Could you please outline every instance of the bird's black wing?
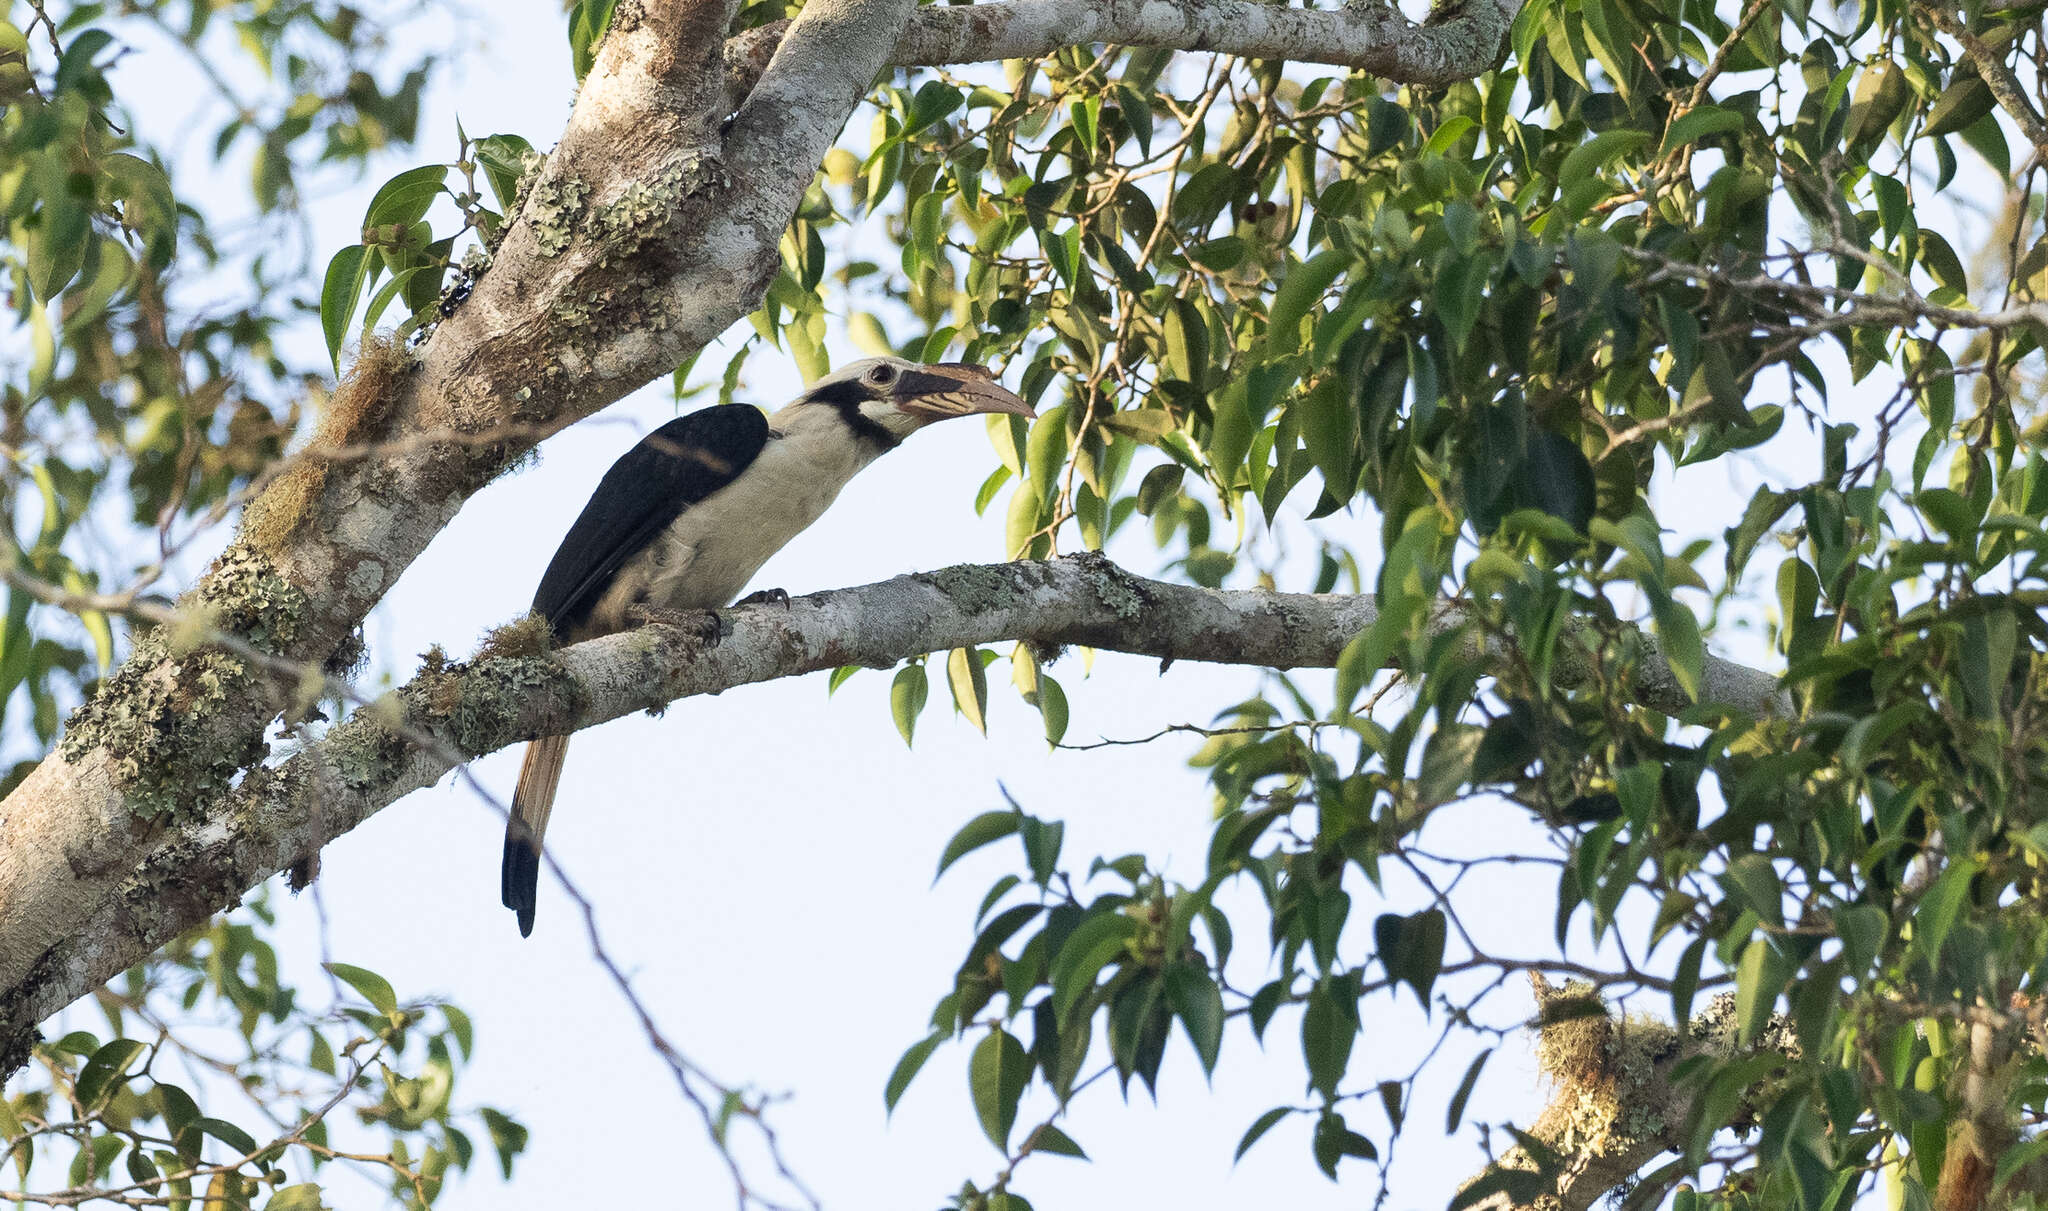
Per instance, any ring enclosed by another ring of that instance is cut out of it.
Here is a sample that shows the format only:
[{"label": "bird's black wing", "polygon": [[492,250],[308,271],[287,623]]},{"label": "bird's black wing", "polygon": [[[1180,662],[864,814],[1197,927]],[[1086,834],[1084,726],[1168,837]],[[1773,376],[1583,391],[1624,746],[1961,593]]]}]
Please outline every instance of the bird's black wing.
[{"label": "bird's black wing", "polygon": [[623,563],[669,525],[683,510],[733,481],[750,466],[768,440],[766,416],[748,404],[729,404],[702,409],[666,423],[622,456],[606,473],[549,564],[537,590],[531,609],[549,621],[557,635],[566,636],[585,620]]}]

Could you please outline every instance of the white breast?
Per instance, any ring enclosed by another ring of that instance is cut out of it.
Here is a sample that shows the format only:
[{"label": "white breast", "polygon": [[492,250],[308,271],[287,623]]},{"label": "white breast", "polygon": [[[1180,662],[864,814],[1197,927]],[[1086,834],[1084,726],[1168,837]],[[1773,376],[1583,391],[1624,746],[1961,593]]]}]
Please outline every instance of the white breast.
[{"label": "white breast", "polygon": [[636,604],[669,610],[711,609],[730,604],[769,558],[825,512],[842,487],[878,453],[864,443],[852,442],[835,418],[831,426],[799,426],[786,433],[773,432],[755,461],[731,484],[684,511],[654,542],[624,565],[592,613],[592,633],[604,633],[640,624],[630,613]]}]

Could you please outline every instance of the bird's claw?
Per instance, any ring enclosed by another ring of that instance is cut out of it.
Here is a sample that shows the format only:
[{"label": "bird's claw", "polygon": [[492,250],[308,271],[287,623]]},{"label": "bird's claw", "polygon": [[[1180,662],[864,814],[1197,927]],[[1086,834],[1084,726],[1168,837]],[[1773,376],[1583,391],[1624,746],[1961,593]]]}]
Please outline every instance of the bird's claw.
[{"label": "bird's claw", "polygon": [[722,622],[718,613],[706,610],[675,610],[657,607],[643,607],[635,611],[635,616],[642,625],[660,625],[674,628],[688,635],[704,648],[716,647],[722,637]]},{"label": "bird's claw", "polygon": [[789,610],[791,599],[786,590],[779,588],[773,588],[760,591],[741,599],[734,604],[738,606],[773,604],[779,605],[785,610]]}]

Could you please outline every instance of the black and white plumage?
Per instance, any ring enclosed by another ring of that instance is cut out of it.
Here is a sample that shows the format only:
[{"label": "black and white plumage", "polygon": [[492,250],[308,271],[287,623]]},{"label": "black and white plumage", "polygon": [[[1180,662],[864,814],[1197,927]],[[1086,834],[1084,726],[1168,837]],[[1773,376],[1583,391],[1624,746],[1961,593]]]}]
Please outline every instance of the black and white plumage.
[{"label": "black and white plumage", "polygon": [[[854,475],[925,425],[944,418],[984,413],[1034,414],[981,366],[965,363],[925,365],[893,357],[860,360],[826,376],[770,418],[744,404],[719,405],[680,417],[650,434],[613,465],[571,527],[542,578],[532,608],[568,644],[686,613],[728,605],[767,559],[820,516]],[[540,852],[569,737],[539,737],[528,745],[506,834],[501,879],[502,902],[516,912],[522,936],[530,934],[535,912]]]}]

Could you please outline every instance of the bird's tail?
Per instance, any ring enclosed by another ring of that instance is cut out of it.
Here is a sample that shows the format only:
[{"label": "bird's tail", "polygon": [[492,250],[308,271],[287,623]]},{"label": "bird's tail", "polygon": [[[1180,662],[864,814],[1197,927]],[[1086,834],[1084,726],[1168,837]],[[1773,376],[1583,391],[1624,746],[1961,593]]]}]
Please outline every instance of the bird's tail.
[{"label": "bird's tail", "polygon": [[544,834],[559,782],[570,736],[539,737],[528,744],[505,836],[501,874],[501,898],[504,906],[515,911],[522,937],[530,935],[535,915],[540,857]]}]

